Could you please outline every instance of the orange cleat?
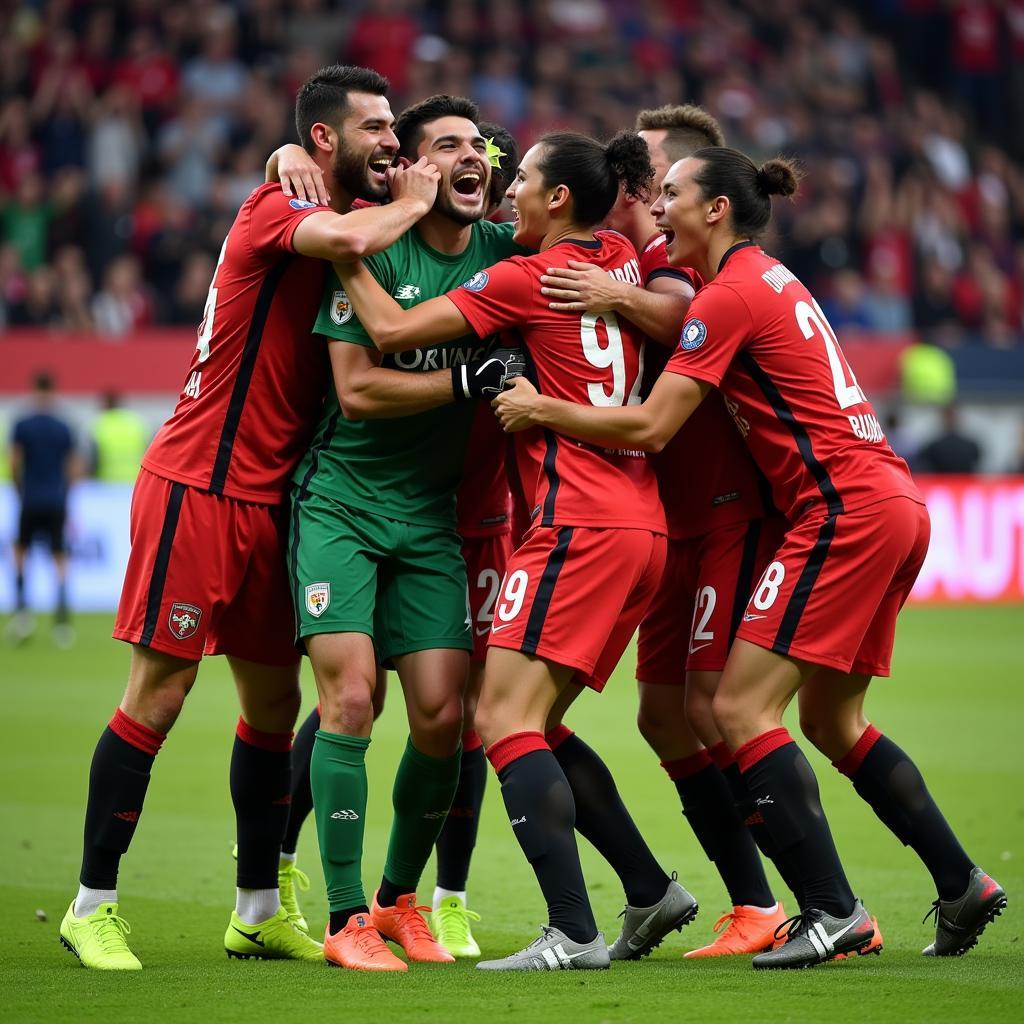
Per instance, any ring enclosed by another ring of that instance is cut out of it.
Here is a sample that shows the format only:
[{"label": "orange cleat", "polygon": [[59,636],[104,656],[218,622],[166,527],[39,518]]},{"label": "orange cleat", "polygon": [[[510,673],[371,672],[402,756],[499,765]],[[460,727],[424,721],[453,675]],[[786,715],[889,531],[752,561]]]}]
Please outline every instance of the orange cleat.
[{"label": "orange cleat", "polygon": [[416,893],[399,896],[394,907],[380,907],[375,892],[370,911],[370,922],[383,937],[402,946],[411,961],[425,963],[454,963],[455,959],[435,939],[423,914],[431,910],[430,906],[416,906]]},{"label": "orange cleat", "polygon": [[328,926],[323,945],[324,957],[328,965],[357,970],[374,971],[408,971],[407,964],[394,955],[387,946],[369,916],[363,913],[356,913],[351,916],[343,929],[332,935]]},{"label": "orange cleat", "polygon": [[724,928],[719,936],[711,944],[685,953],[684,958],[696,958],[755,954],[772,948],[776,940],[775,935],[776,929],[788,919],[780,901],[772,913],[764,913],[758,908],[746,906],[734,906],[732,912],[721,916],[716,922],[713,929],[716,934]]},{"label": "orange cleat", "polygon": [[874,931],[874,935],[867,945],[862,949],[858,951],[851,951],[847,953],[839,953],[832,958],[833,962],[852,958],[856,956],[875,955],[881,954],[883,948],[883,939],[877,919],[873,916],[871,920]]}]

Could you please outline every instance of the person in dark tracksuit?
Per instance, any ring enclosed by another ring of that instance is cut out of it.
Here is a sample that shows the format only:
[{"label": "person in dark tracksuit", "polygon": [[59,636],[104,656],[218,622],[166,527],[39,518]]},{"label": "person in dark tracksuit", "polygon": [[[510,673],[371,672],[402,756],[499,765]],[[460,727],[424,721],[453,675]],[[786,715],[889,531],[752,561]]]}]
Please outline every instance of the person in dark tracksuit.
[{"label": "person in dark tracksuit", "polygon": [[42,539],[48,546],[56,567],[58,583],[54,641],[59,646],[69,646],[73,641],[67,598],[67,557],[64,537],[69,485],[74,474],[75,460],[73,435],[69,426],[54,410],[54,382],[49,372],[38,372],[33,383],[33,409],[15,423],[11,436],[10,449],[11,473],[20,501],[20,511],[14,549],[16,612],[6,630],[8,639],[18,643],[27,640],[34,630],[34,623],[27,606],[25,590],[25,565],[28,551],[34,541]]}]

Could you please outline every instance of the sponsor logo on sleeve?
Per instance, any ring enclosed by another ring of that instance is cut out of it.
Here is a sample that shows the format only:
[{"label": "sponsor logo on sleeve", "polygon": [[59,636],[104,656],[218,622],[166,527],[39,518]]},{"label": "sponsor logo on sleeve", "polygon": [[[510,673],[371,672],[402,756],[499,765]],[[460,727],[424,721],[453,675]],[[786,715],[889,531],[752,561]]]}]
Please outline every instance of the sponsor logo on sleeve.
[{"label": "sponsor logo on sleeve", "polygon": [[315,617],[319,618],[329,607],[331,595],[331,587],[329,582],[319,582],[305,586],[305,606],[307,611]]},{"label": "sponsor logo on sleeve", "polygon": [[294,198],[289,201],[289,206],[296,210],[307,210],[315,207],[319,204],[307,200],[303,200],[296,198]]},{"label": "sponsor logo on sleeve", "polygon": [[339,326],[343,325],[351,319],[353,312],[353,307],[345,291],[340,289],[333,292],[330,309],[330,315],[333,322]]},{"label": "sponsor logo on sleeve", "polygon": [[707,329],[703,321],[693,318],[685,322],[682,329],[679,347],[686,351],[693,351],[702,346],[706,339]]},{"label": "sponsor logo on sleeve", "polygon": [[180,640],[188,639],[196,633],[202,613],[201,609],[196,605],[180,602],[174,602],[170,609],[168,619],[168,628],[175,639]]},{"label": "sponsor logo on sleeve", "polygon": [[480,292],[486,287],[489,281],[489,274],[485,271],[480,271],[475,274],[461,286],[465,289],[474,292]]}]

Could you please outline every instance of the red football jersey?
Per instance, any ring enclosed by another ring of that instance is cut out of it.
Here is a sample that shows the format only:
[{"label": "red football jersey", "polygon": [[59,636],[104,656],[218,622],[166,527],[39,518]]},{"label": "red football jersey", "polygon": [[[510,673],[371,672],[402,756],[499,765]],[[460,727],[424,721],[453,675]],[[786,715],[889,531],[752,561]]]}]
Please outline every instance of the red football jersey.
[{"label": "red football jersey", "polygon": [[[710,394],[685,425],[652,460],[658,480],[670,537],[675,540],[701,536],[717,528],[758,518],[764,515],[763,482],[740,435],[719,396]],[[674,268],[668,262],[665,250],[665,236],[660,233],[644,247],[640,257],[643,284],[662,276],[674,276],[686,281],[698,291],[703,283],[697,272],[689,268]],[[652,383],[664,368],[673,350],[651,344],[647,351],[647,379]]]},{"label": "red football jersey", "polygon": [[[480,336],[515,327],[525,343],[532,381],[541,393],[575,403],[607,407],[640,403],[644,339],[637,327],[609,312],[594,315],[551,311],[538,279],[550,267],[567,267],[570,259],[593,263],[619,279],[640,285],[638,257],[629,241],[615,232],[599,231],[594,241],[566,240],[537,255],[510,258],[479,273],[448,295]],[[517,472],[531,505],[531,521],[547,526],[564,525],[634,528],[664,533],[667,528],[653,472],[644,452],[587,445],[538,427],[515,435]]]},{"label": "red football jersey", "polygon": [[487,537],[510,532],[510,492],[505,460],[506,436],[489,404],[480,402],[471,429],[466,452],[463,477],[457,492],[457,529],[461,537]]},{"label": "red football jersey", "polygon": [[695,296],[679,342],[666,370],[706,381],[719,389],[758,466],[771,483],[776,506],[792,521],[818,504],[830,515],[853,510],[899,494],[921,500],[905,462],[891,450],[872,407],[860,389],[831,328],[813,297],[786,267],[749,241],[733,247],[723,257],[718,276]]},{"label": "red football jersey", "polygon": [[186,382],[173,415],[160,430],[142,460],[142,466],[159,476],[237,499],[262,503],[280,503],[287,489],[289,476],[312,436],[329,377],[326,346],[311,344],[310,333],[320,305],[325,273],[324,261],[298,256],[292,246],[293,231],[304,218],[325,208],[284,196],[278,184],[265,184],[254,190],[241,207],[225,239],[211,286]]}]

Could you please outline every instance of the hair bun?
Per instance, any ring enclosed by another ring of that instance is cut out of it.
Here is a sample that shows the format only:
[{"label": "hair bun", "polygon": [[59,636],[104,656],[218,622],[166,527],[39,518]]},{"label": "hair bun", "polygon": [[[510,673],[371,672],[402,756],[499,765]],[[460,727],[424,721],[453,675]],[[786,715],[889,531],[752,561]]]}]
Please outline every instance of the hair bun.
[{"label": "hair bun", "polygon": [[797,191],[799,180],[799,173],[793,163],[781,158],[774,158],[764,162],[757,171],[757,180],[758,188],[767,195],[791,196]]}]

